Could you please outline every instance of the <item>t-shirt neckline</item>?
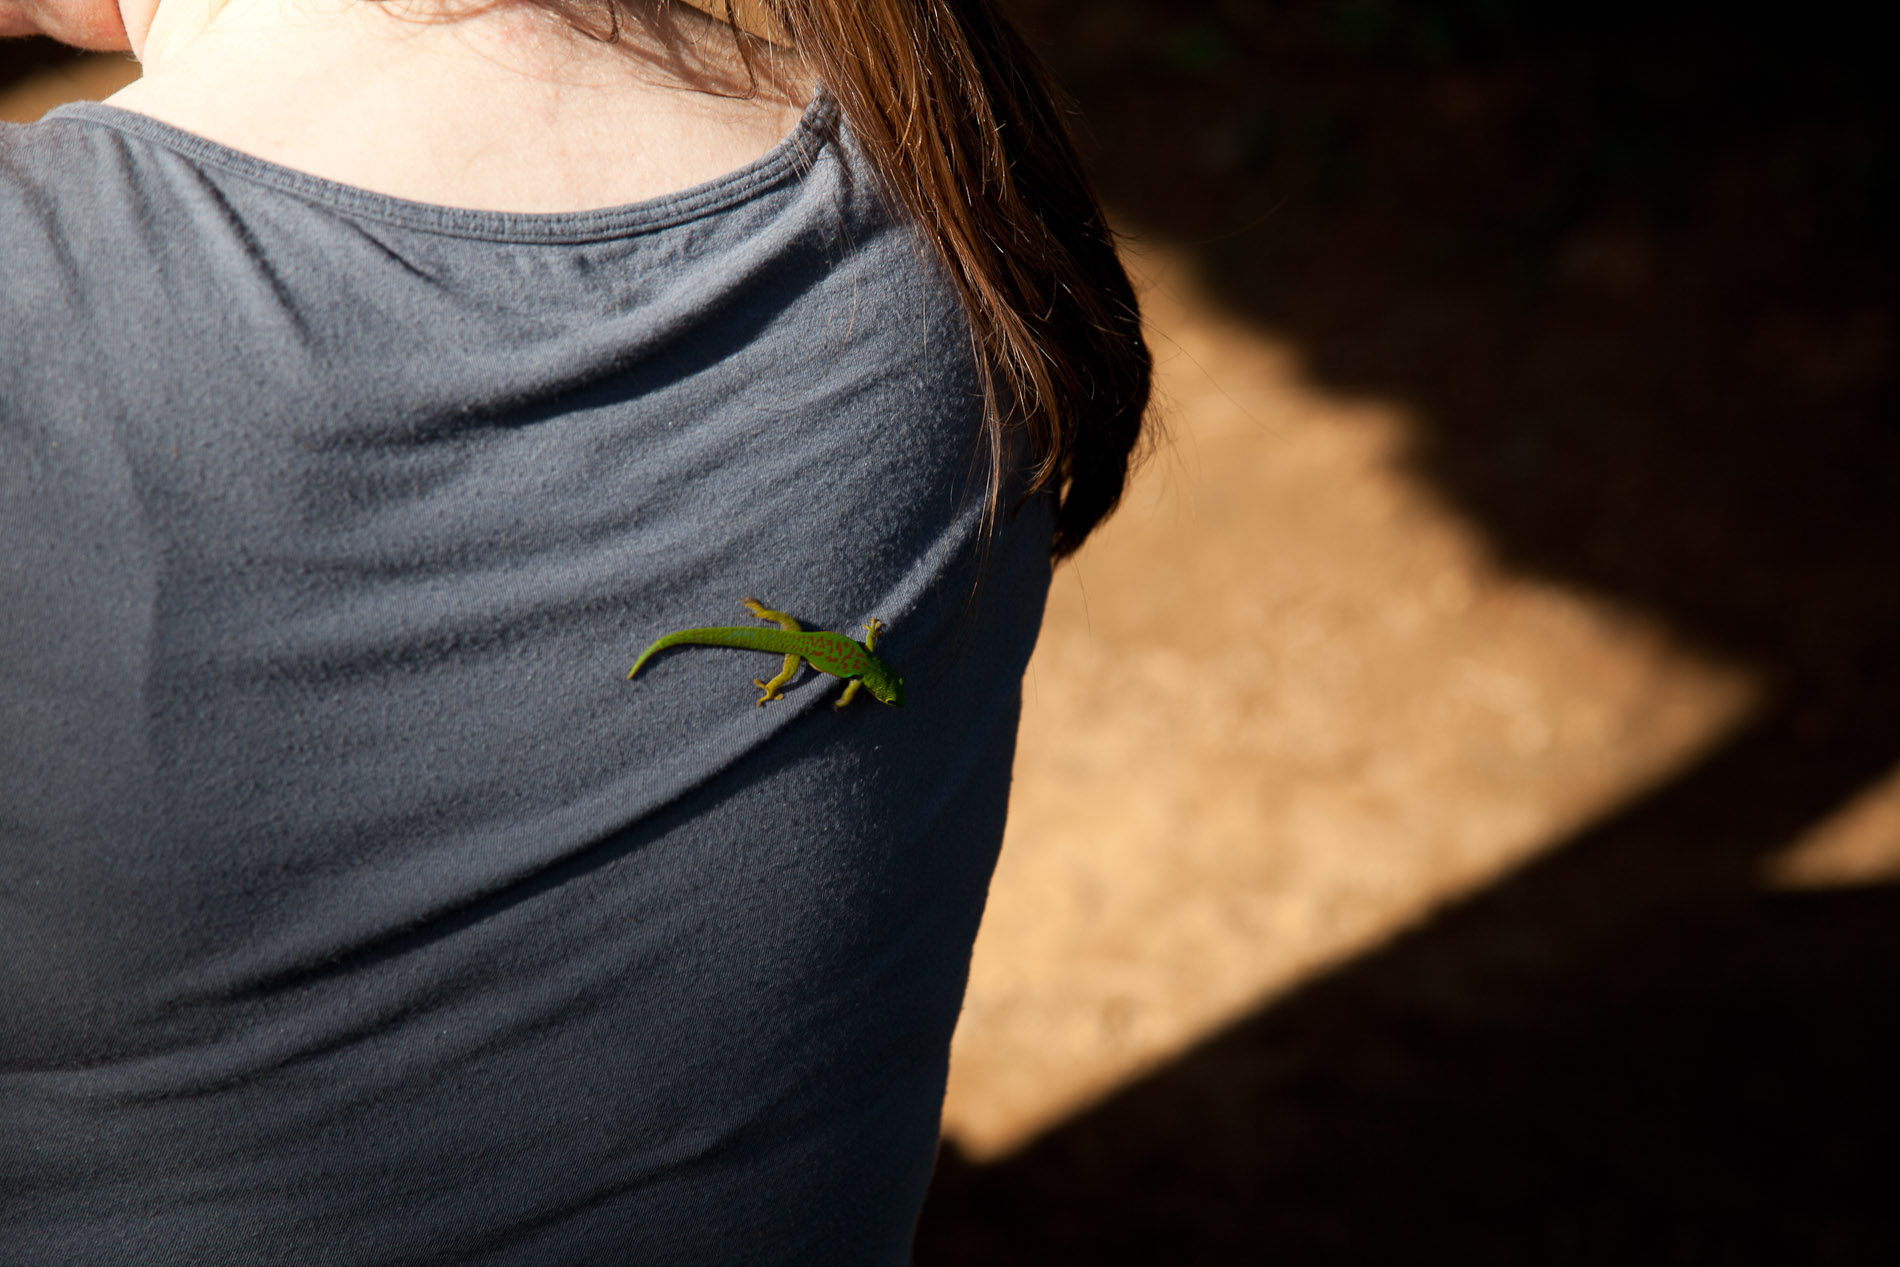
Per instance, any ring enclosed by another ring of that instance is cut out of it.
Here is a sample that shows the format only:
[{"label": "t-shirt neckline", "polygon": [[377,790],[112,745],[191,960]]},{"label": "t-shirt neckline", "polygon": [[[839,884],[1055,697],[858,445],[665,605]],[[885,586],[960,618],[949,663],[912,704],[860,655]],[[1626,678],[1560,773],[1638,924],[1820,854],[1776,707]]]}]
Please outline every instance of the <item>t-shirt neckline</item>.
[{"label": "t-shirt neckline", "polygon": [[42,121],[75,121],[100,125],[178,153],[196,164],[215,168],[349,215],[440,234],[503,241],[574,242],[656,231],[727,209],[807,172],[833,138],[836,101],[820,86],[792,130],[763,155],[722,176],[650,199],[597,209],[557,212],[512,212],[458,207],[397,197],[321,177],[241,151],[144,114],[100,102],[72,102],[50,111]]}]

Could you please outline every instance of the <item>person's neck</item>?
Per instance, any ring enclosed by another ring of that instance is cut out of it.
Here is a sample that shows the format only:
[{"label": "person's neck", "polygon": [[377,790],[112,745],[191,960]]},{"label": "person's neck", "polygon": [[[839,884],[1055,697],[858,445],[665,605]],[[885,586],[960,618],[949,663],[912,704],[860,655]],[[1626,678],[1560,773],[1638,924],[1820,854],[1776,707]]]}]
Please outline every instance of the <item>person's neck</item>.
[{"label": "person's neck", "polygon": [[750,82],[726,27],[681,8],[661,39],[634,23],[623,23],[624,40],[605,44],[524,0],[427,17],[370,0],[163,0],[146,31],[132,33],[146,73],[110,101],[265,159],[341,182],[419,201],[510,211],[576,210],[642,200],[710,179],[757,157],[789,131],[809,92],[791,56],[758,43]]}]

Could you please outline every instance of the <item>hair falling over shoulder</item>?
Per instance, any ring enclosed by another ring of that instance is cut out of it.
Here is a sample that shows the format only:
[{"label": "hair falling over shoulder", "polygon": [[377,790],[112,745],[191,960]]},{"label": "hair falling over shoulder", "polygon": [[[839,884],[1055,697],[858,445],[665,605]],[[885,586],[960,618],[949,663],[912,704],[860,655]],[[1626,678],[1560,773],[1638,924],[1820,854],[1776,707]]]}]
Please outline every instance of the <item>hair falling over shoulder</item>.
[{"label": "hair falling over shoulder", "polygon": [[[1026,492],[1052,491],[1059,497],[1052,551],[1057,560],[1071,555],[1118,504],[1149,415],[1151,363],[1134,294],[1068,129],[1064,107],[1039,60],[991,0],[741,0],[687,0],[695,6],[792,45],[813,77],[832,93],[875,173],[919,227],[960,295],[983,378],[989,512],[997,509],[1011,430],[1023,429],[1031,458]],[[636,17],[639,0],[607,0],[612,32]],[[590,19],[589,0],[535,0],[574,19]]]},{"label": "hair falling over shoulder", "polygon": [[990,0],[761,0],[789,34],[816,78],[832,91],[871,164],[921,227],[962,298],[985,379],[985,421],[992,506],[1003,481],[1006,429],[1025,427],[1031,455],[1029,490],[1054,489],[1060,497],[1052,550],[1057,559],[1071,555],[1120,499],[1148,411],[1151,362],[1133,292],[1074,146],[1056,92],[1037,58]]}]

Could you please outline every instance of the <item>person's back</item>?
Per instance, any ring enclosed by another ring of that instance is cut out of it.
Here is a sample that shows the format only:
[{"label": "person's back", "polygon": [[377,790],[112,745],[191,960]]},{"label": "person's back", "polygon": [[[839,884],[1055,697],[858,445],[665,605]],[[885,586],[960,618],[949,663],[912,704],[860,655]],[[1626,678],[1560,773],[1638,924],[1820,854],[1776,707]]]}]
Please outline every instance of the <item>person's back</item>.
[{"label": "person's back", "polygon": [[[902,1262],[933,1156],[945,1060],[1004,814],[1020,681],[1046,590],[1054,497],[982,484],[986,382],[960,293],[877,178],[828,92],[805,89],[795,60],[766,57],[755,99],[696,92],[746,68],[713,52],[682,77],[605,74],[639,57],[505,7],[470,24],[410,25],[361,5],[300,45],[237,0],[194,40],[160,18],[146,45],[149,78],[119,99],[0,132],[0,542],[0,709],[0,1262]],[[749,622],[745,596],[841,634],[881,619],[878,649],[907,679],[906,705],[833,707],[838,683],[808,671],[777,703],[754,703],[776,659],[731,649],[675,649],[625,681],[638,649],[670,629]],[[519,55],[539,86],[481,84]]]}]

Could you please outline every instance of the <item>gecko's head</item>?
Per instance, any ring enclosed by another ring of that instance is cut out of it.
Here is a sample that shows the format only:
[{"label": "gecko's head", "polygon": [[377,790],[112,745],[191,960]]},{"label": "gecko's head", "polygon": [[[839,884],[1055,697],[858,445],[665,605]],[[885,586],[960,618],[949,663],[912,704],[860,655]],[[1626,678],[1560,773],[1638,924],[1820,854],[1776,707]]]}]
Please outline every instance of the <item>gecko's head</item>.
[{"label": "gecko's head", "polygon": [[864,688],[880,701],[888,705],[902,706],[904,702],[904,686],[902,678],[879,661],[868,669],[861,678]]}]

